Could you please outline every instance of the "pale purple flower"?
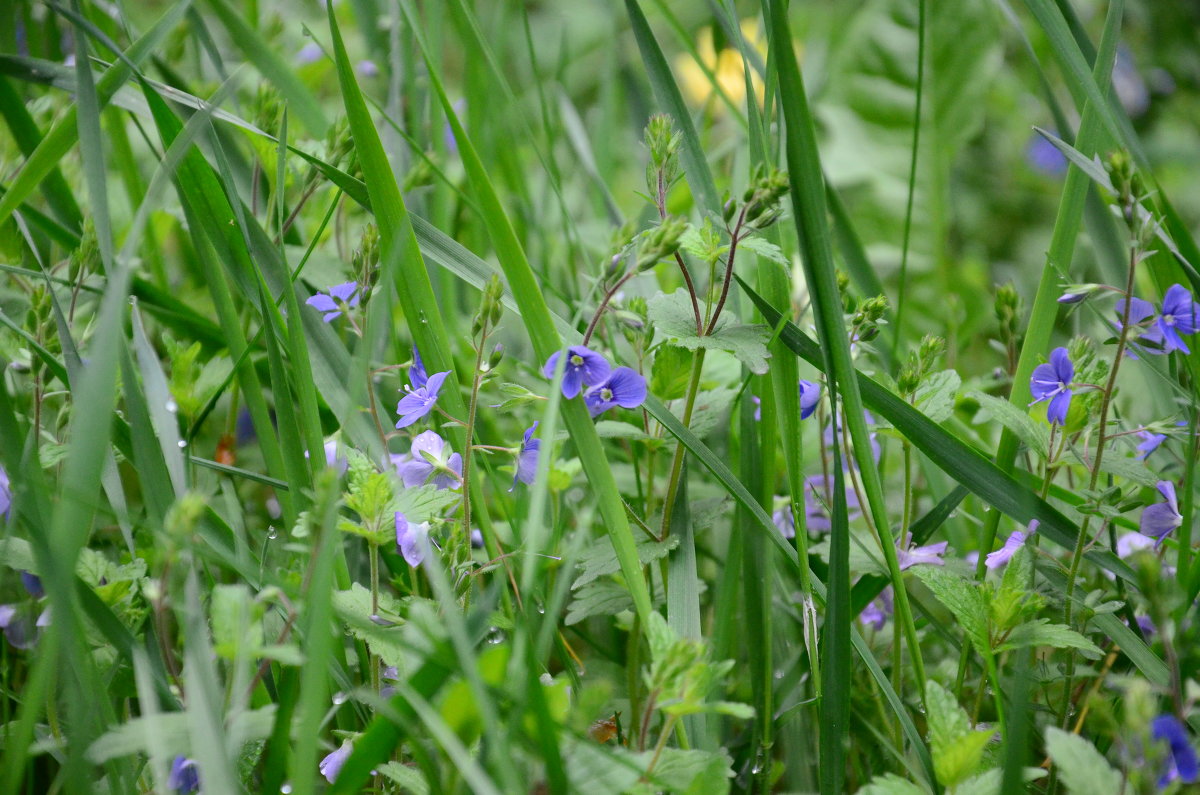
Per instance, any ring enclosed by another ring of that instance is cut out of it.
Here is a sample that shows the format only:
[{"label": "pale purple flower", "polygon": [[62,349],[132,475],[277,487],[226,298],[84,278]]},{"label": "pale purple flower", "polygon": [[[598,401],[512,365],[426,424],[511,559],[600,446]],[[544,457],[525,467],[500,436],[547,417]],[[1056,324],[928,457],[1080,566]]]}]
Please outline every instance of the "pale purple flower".
[{"label": "pale purple flower", "polygon": [[1016,530],[1010,535],[1001,549],[989,553],[985,560],[985,566],[992,571],[1008,563],[1025,542],[1027,538],[1035,533],[1040,520],[1033,519],[1029,524],[1026,531]]},{"label": "pale purple flower", "polygon": [[755,404],[755,409],[753,417],[756,422],[761,420],[761,398],[752,394],[749,399]]},{"label": "pale purple flower", "polygon": [[630,367],[618,367],[601,383],[590,388],[585,395],[585,401],[591,416],[595,417],[612,408],[618,406],[629,409],[638,407],[645,401],[647,394],[646,378]]},{"label": "pale purple flower", "polygon": [[1143,510],[1140,523],[1140,532],[1144,535],[1157,539],[1156,546],[1162,543],[1163,539],[1181,525],[1183,520],[1179,510],[1175,487],[1171,481],[1158,481],[1157,488],[1165,501],[1147,507]]},{"label": "pale purple flower", "polygon": [[174,790],[182,795],[187,795],[198,791],[201,786],[195,761],[182,755],[177,755],[173,761],[167,782],[167,787]]},{"label": "pale purple flower", "polygon": [[453,452],[444,439],[432,430],[427,430],[416,436],[413,440],[408,460],[397,465],[398,472],[406,487],[412,488],[423,485],[431,480],[437,489],[456,488],[461,484],[462,466],[462,459],[460,454]]},{"label": "pale purple flower", "polygon": [[1177,778],[1184,783],[1194,783],[1200,776],[1200,765],[1186,729],[1173,715],[1165,714],[1155,718],[1151,723],[1151,737],[1155,740],[1164,741],[1168,744],[1170,753],[1167,768],[1157,782],[1160,789]]},{"label": "pale purple flower", "polygon": [[859,618],[863,625],[870,626],[876,631],[883,629],[889,616],[893,613],[893,595],[891,586],[887,586],[860,614]]},{"label": "pale purple flower", "polygon": [[440,390],[450,371],[445,371],[428,377],[424,385],[413,389],[409,387],[409,391],[399,400],[397,407],[397,412],[400,417],[395,427],[399,429],[409,426],[430,413],[436,404]]},{"label": "pale purple flower", "polygon": [[1136,435],[1143,441],[1136,448],[1139,452],[1136,460],[1144,460],[1160,446],[1168,437],[1164,434],[1156,434],[1146,430],[1140,430]]},{"label": "pale purple flower", "polygon": [[0,605],[0,627],[9,643],[14,647],[22,650],[31,648],[35,645],[37,637],[36,629],[32,627],[29,618],[29,608],[11,604],[9,605]]},{"label": "pale purple flower", "polygon": [[912,534],[908,531],[905,535],[902,545],[897,538],[897,555],[899,563],[899,569],[903,571],[915,565],[925,564],[929,565],[944,566],[945,562],[942,558],[948,546],[946,541],[910,548]]},{"label": "pale purple flower", "polygon": [[16,605],[8,604],[0,604],[0,629],[6,629],[13,620],[16,615],[17,611]]},{"label": "pale purple flower", "polygon": [[[348,457],[344,454],[340,453],[338,442],[334,440],[330,440],[324,444],[323,449],[326,465],[330,468],[335,469],[339,475],[345,474],[348,468]],[[305,451],[305,458],[309,457],[308,451]]]},{"label": "pale purple flower", "polygon": [[529,486],[534,482],[537,469],[539,451],[541,446],[541,439],[532,438],[540,422],[534,421],[533,425],[525,430],[522,444],[517,455],[516,471],[510,492],[514,490],[519,481]]},{"label": "pale purple flower", "polygon": [[357,63],[356,69],[359,75],[366,78],[372,78],[378,76],[380,73],[379,67],[372,61],[367,58]]},{"label": "pale purple flower", "polygon": [[1155,540],[1138,532],[1128,532],[1119,537],[1116,544],[1116,553],[1119,558],[1123,559],[1128,557],[1138,551],[1152,548]]},{"label": "pale purple flower", "polygon": [[327,294],[319,292],[307,300],[305,303],[323,313],[323,322],[330,323],[341,315],[343,310],[348,307],[354,307],[359,304],[361,296],[357,282],[352,281],[330,287]]},{"label": "pale purple flower", "polygon": [[411,385],[413,389],[419,389],[426,385],[428,378],[426,370],[419,352],[415,344],[412,349],[413,357],[413,361],[408,370],[408,374]]},{"label": "pale purple flower", "polygon": [[44,628],[50,626],[51,622],[51,607],[46,607],[38,617],[34,625],[39,628]]},{"label": "pale purple flower", "polygon": [[795,538],[795,525],[790,504],[790,500],[786,497],[775,497],[775,508],[772,514],[772,518],[773,522],[781,534],[786,539],[791,539]]},{"label": "pale purple flower", "polygon": [[819,403],[821,392],[820,385],[806,380],[800,380],[799,385],[801,416],[801,420],[806,419],[813,414]]},{"label": "pale purple flower", "polygon": [[[579,345],[567,348],[567,359],[563,374],[561,387],[563,396],[570,399],[578,395],[584,386],[590,386],[604,383],[609,377],[612,368],[603,356],[583,346]],[[553,378],[561,352],[556,352],[549,357],[543,368],[543,373],[546,378]]]},{"label": "pale purple flower", "polygon": [[0,467],[0,513],[6,520],[11,518],[12,499],[11,486],[7,471],[2,467]]},{"label": "pale purple flower", "polygon": [[1031,378],[1030,389],[1034,399],[1029,405],[1033,405],[1047,399],[1050,401],[1047,411],[1047,418],[1050,423],[1064,425],[1072,394],[1070,386],[1074,376],[1074,367],[1069,358],[1068,350],[1064,347],[1058,347],[1051,352],[1050,362],[1036,367]]},{"label": "pale purple flower", "polygon": [[[831,422],[826,425],[823,432],[823,440],[826,447],[832,447],[835,443],[835,439],[840,440],[842,435],[841,414],[836,415],[836,422]],[[881,447],[877,440],[876,432],[870,432],[869,437],[873,459],[877,464],[881,458]],[[869,426],[875,425],[874,419],[869,411],[863,410],[864,423]],[[853,456],[848,456],[848,464],[854,464]]]},{"label": "pale purple flower", "polygon": [[[833,481],[832,475],[816,474],[805,479],[805,520],[807,529],[814,532],[829,532],[832,527],[830,515],[826,510],[832,505]],[[848,512],[847,517],[850,522],[860,516],[860,505],[857,494],[852,488],[847,488],[845,492]]]},{"label": "pale purple flower", "polygon": [[1088,293],[1065,293],[1057,299],[1058,303],[1066,305],[1074,304],[1083,302],[1088,297]]},{"label": "pale purple flower", "polygon": [[309,41],[296,53],[295,60],[298,65],[308,65],[316,62],[322,57],[323,53],[321,47],[314,41]]},{"label": "pale purple flower", "polygon": [[[1132,335],[1128,344],[1127,355],[1133,359],[1138,359],[1138,352],[1157,355],[1165,353],[1163,336],[1157,325],[1148,325],[1155,315],[1155,309],[1152,303],[1143,299],[1134,297],[1129,302],[1129,328]],[[1112,325],[1119,334],[1123,327],[1122,319],[1124,315],[1126,306],[1125,299],[1117,299],[1114,308],[1118,318]]]},{"label": "pale purple flower", "polygon": [[1160,312],[1154,324],[1164,340],[1164,352],[1179,350],[1186,354],[1191,352],[1180,336],[1180,333],[1191,335],[1200,329],[1200,306],[1194,301],[1190,292],[1180,284],[1173,284],[1165,293]]},{"label": "pale purple flower", "polygon": [[319,772],[325,777],[328,782],[332,784],[335,780],[342,767],[352,753],[353,747],[351,741],[345,740],[340,747],[323,758],[319,764]]},{"label": "pale purple flower", "polygon": [[417,523],[410,523],[402,512],[395,512],[395,528],[397,552],[401,554],[409,565],[415,567],[421,564],[427,553],[429,546],[429,522]]},{"label": "pale purple flower", "polygon": [[1030,139],[1026,147],[1026,160],[1033,169],[1049,176],[1060,176],[1066,173],[1069,164],[1065,156],[1054,144],[1036,132]]}]

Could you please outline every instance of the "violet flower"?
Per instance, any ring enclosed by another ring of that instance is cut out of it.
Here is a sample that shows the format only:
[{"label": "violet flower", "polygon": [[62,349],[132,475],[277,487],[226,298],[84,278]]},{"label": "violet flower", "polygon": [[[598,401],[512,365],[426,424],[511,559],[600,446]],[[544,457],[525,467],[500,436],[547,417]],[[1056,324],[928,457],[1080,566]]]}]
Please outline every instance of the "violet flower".
[{"label": "violet flower", "polygon": [[328,294],[319,292],[308,299],[305,303],[324,313],[323,320],[328,324],[341,315],[343,310],[348,307],[354,307],[358,305],[361,297],[358,282],[351,281],[328,288]]},{"label": "violet flower", "polygon": [[632,409],[642,405],[647,395],[646,378],[630,367],[618,367],[601,383],[590,388],[585,395],[585,402],[592,417],[595,417],[616,406]]},{"label": "violet flower", "polygon": [[1164,501],[1147,507],[1143,510],[1140,522],[1140,532],[1144,535],[1157,539],[1155,546],[1161,545],[1165,537],[1181,525],[1183,520],[1179,510],[1174,483],[1168,481],[1159,481],[1156,486]]},{"label": "violet flower", "polygon": [[985,560],[985,566],[991,571],[1007,564],[1016,553],[1023,545],[1029,536],[1034,534],[1040,522],[1035,518],[1028,525],[1025,532],[1017,530],[1010,535],[1001,549],[989,553]]},{"label": "violet flower", "polygon": [[356,64],[356,69],[360,76],[367,78],[372,78],[378,76],[380,72],[379,66],[369,59],[364,59]]},{"label": "violet flower", "polygon": [[182,795],[187,795],[198,791],[201,786],[195,761],[182,755],[177,755],[173,761],[167,782],[167,787],[174,790]]},{"label": "violet flower", "polygon": [[6,521],[11,517],[12,499],[11,484],[6,470],[0,466],[0,513]]},{"label": "violet flower", "polygon": [[429,547],[429,522],[410,523],[402,512],[395,512],[395,528],[397,552],[401,554],[409,565],[414,567],[419,566],[424,559]]},{"label": "violet flower", "polygon": [[1151,737],[1155,740],[1165,741],[1169,747],[1169,756],[1167,768],[1158,780],[1158,787],[1163,788],[1176,778],[1185,783],[1194,783],[1200,776],[1200,765],[1185,728],[1174,715],[1167,714],[1156,717],[1151,723]]},{"label": "violet flower", "polygon": [[820,399],[821,390],[818,384],[805,380],[800,380],[799,385],[801,414],[800,419],[802,420],[806,419],[813,414],[816,409]]},{"label": "violet flower", "polygon": [[34,599],[41,599],[45,594],[44,588],[41,579],[37,575],[23,569],[20,573],[22,584],[25,589]]},{"label": "violet flower", "polygon": [[[609,378],[611,366],[603,356],[581,345],[569,347],[561,386],[563,396],[569,399],[573,398],[579,394],[583,386],[602,384]],[[553,378],[561,352],[556,352],[548,358],[543,368],[543,373],[546,378]]]},{"label": "violet flower", "polygon": [[408,370],[408,374],[411,385],[413,389],[417,389],[425,387],[428,379],[427,372],[422,359],[415,344],[412,349],[413,357],[413,361]]},{"label": "violet flower", "polygon": [[432,411],[437,402],[440,390],[450,371],[444,371],[428,377],[425,384],[416,388],[406,387],[409,391],[398,401],[397,412],[400,418],[394,426],[398,429],[411,425],[427,415]]},{"label": "violet flower", "polygon": [[323,53],[321,47],[314,41],[309,41],[298,51],[295,57],[295,62],[299,65],[308,65],[316,62],[322,57]]},{"label": "violet flower", "polygon": [[1174,284],[1165,292],[1159,316],[1154,325],[1164,340],[1164,352],[1179,350],[1186,354],[1191,353],[1179,334],[1193,334],[1200,330],[1200,307],[1193,299],[1191,293],[1180,284]]},{"label": "violet flower", "polygon": [[1050,402],[1047,411],[1047,420],[1053,424],[1064,425],[1072,394],[1070,387],[1074,374],[1074,367],[1069,358],[1066,347],[1058,347],[1051,352],[1050,362],[1036,367],[1031,378],[1030,389],[1034,399],[1029,405],[1033,405],[1049,398]]},{"label": "violet flower", "polygon": [[532,438],[540,422],[534,421],[533,425],[525,430],[522,444],[517,455],[516,469],[512,486],[509,490],[511,492],[515,489],[518,482],[530,485],[534,482],[537,470],[538,458],[542,440]]},{"label": "violet flower", "polygon": [[462,459],[460,454],[453,452],[444,439],[432,430],[426,430],[413,439],[409,459],[397,464],[398,473],[406,487],[413,488],[423,485],[431,480],[437,489],[456,488],[461,484],[462,466]]},{"label": "violet flower", "polygon": [[782,536],[786,539],[795,539],[795,525],[790,504],[790,500],[786,497],[775,497],[775,508],[772,514],[772,520]]},{"label": "violet flower", "polygon": [[1138,551],[1151,548],[1155,545],[1153,539],[1139,532],[1128,532],[1119,537],[1116,544],[1116,553],[1119,558],[1124,559]]},{"label": "violet flower", "polygon": [[332,784],[335,780],[342,767],[351,754],[353,749],[352,742],[346,739],[340,747],[323,758],[319,764],[319,772],[325,777],[328,782]]},{"label": "violet flower", "polygon": [[910,548],[912,534],[908,531],[904,537],[902,545],[897,538],[897,555],[899,563],[899,569],[903,571],[915,565],[925,564],[929,565],[944,566],[945,562],[942,558],[948,546],[946,541]]},{"label": "violet flower", "polygon": [[882,630],[888,618],[893,612],[893,595],[891,586],[887,586],[860,614],[859,619],[863,625],[872,627],[876,631]]},{"label": "violet flower", "polygon": [[[817,532],[829,532],[832,527],[831,518],[826,508],[832,504],[833,480],[832,475],[816,474],[805,479],[805,513],[807,530]],[[847,504],[847,519],[852,522],[860,516],[860,505],[856,491],[848,487],[845,492]]]},{"label": "violet flower", "polygon": [[1140,453],[1135,460],[1144,460],[1160,446],[1168,437],[1164,434],[1156,434],[1146,430],[1140,430],[1136,435],[1143,440],[1136,448]]}]

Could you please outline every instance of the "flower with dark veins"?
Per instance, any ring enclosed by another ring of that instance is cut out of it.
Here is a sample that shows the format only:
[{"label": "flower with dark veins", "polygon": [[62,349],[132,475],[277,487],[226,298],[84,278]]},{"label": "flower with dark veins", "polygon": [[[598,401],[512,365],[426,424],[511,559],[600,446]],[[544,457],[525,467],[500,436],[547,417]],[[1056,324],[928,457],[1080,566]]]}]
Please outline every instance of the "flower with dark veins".
[{"label": "flower with dark veins", "polygon": [[397,412],[400,418],[394,426],[398,429],[411,425],[429,414],[433,409],[437,402],[440,390],[450,371],[445,371],[429,376],[423,385],[415,388],[408,388],[408,392],[398,401]]},{"label": "flower with dark veins", "polygon": [[585,401],[591,416],[595,417],[616,406],[632,409],[642,405],[647,395],[647,386],[645,377],[628,367],[618,367],[601,383],[590,388],[585,395]]},{"label": "flower with dark veins", "polygon": [[801,414],[800,419],[803,420],[811,416],[815,411],[819,403],[821,393],[821,389],[818,384],[805,380],[800,380],[799,385]]},{"label": "flower with dark veins", "polygon": [[328,288],[328,293],[319,292],[307,300],[305,303],[323,313],[323,319],[325,323],[330,323],[342,314],[347,308],[358,306],[361,296],[357,282],[352,281]]},{"label": "flower with dark veins", "polygon": [[1157,782],[1160,789],[1165,787],[1172,781],[1177,779],[1184,783],[1195,783],[1200,776],[1200,765],[1185,728],[1175,716],[1168,714],[1155,717],[1151,723],[1151,735],[1154,740],[1167,742],[1169,749],[1168,765]]},{"label": "flower with dark veins", "polygon": [[432,430],[427,430],[416,436],[413,440],[408,459],[396,464],[397,471],[406,487],[413,488],[426,484],[432,478],[433,485],[438,489],[455,488],[461,485],[462,469],[462,456],[453,451],[442,437]]},{"label": "flower with dark veins", "polygon": [[1191,293],[1180,284],[1173,284],[1165,293],[1159,315],[1154,324],[1164,341],[1164,352],[1179,350],[1188,355],[1190,350],[1179,335],[1184,334],[1191,335],[1200,330],[1200,306],[1194,301]]},{"label": "flower with dark veins", "polygon": [[915,565],[924,564],[928,565],[945,566],[943,556],[948,546],[948,542],[944,541],[933,544],[914,547],[910,549],[912,534],[907,532],[901,545],[897,539],[897,555],[899,563],[899,569],[903,571]]},{"label": "flower with dark veins", "polygon": [[[581,345],[572,346],[566,351],[567,359],[563,372],[561,388],[563,396],[570,399],[578,395],[583,387],[604,383],[609,377],[612,367],[603,356]],[[556,352],[548,358],[543,368],[543,373],[546,378],[553,378],[562,352]]]},{"label": "flower with dark veins", "polygon": [[417,523],[409,522],[403,513],[395,512],[395,521],[396,545],[398,551],[409,565],[414,567],[419,566],[426,556],[429,546],[429,522]]},{"label": "flower with dark veins", "polygon": [[1157,539],[1156,546],[1160,545],[1167,536],[1181,525],[1183,520],[1178,505],[1175,487],[1172,482],[1163,480],[1157,483],[1156,487],[1165,501],[1148,506],[1143,510],[1140,522],[1140,531],[1143,535]]},{"label": "flower with dark veins", "polygon": [[532,438],[540,422],[534,421],[533,425],[525,430],[522,444],[517,455],[516,471],[510,492],[514,490],[518,482],[530,485],[534,482],[538,463],[538,457],[541,445],[541,440]]},{"label": "flower with dark veins", "polygon": [[411,385],[413,389],[418,389],[426,386],[428,378],[426,370],[419,352],[415,345],[412,347],[413,359],[412,363],[408,369],[408,374]]},{"label": "flower with dark veins", "polygon": [[1029,405],[1034,405],[1044,400],[1050,400],[1046,414],[1048,421],[1053,424],[1064,425],[1072,395],[1071,385],[1074,375],[1074,367],[1064,346],[1052,350],[1049,363],[1038,365],[1034,370],[1030,384],[1030,391],[1035,399]]}]

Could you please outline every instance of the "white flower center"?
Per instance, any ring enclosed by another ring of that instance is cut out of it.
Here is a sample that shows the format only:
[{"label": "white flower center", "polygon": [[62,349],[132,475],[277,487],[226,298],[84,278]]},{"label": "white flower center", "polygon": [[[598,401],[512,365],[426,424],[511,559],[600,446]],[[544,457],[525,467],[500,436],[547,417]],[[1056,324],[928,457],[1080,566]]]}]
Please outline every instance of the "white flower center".
[{"label": "white flower center", "polygon": [[602,388],[600,391],[601,399],[607,402],[611,401],[613,397],[613,393],[611,389],[607,388]]},{"label": "white flower center", "polygon": [[578,354],[573,354],[570,358],[570,362],[573,366],[578,367],[583,365],[584,361],[583,357]]}]

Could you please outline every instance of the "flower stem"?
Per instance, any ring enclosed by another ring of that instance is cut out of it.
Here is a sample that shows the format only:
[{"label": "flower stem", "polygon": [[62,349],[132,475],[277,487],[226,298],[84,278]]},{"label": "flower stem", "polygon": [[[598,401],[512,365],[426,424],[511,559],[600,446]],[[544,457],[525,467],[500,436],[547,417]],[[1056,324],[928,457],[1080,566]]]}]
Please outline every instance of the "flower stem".
[{"label": "flower stem", "polygon": [[720,297],[713,311],[703,335],[712,335],[727,299],[731,284],[736,253],[740,232],[744,221],[746,209],[744,205],[739,215],[738,220],[730,235],[730,247],[727,257],[726,268]]},{"label": "flower stem", "polygon": [[[663,516],[658,541],[665,540],[669,533],[675,499],[679,484],[685,450],[681,441],[677,441],[663,506]],[[700,347],[695,353],[685,400],[684,413],[681,421],[685,427],[690,427],[696,398],[698,391],[706,350]]]},{"label": "flower stem", "polygon": [[586,330],[581,344],[586,347],[588,344],[604,312],[612,298],[624,285],[638,273],[638,269],[634,268],[618,280],[605,294]]}]

